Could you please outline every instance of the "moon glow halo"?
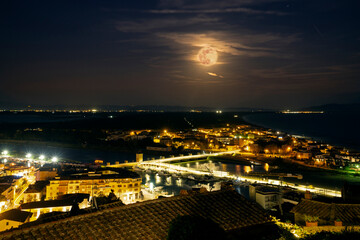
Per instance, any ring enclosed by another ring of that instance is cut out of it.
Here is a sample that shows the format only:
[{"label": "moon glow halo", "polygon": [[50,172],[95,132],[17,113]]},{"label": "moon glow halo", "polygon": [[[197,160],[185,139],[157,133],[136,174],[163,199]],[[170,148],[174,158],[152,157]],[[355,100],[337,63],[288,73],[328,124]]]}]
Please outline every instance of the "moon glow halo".
[{"label": "moon glow halo", "polygon": [[200,63],[205,66],[210,66],[216,64],[218,56],[216,49],[211,47],[205,47],[201,48],[197,56]]}]

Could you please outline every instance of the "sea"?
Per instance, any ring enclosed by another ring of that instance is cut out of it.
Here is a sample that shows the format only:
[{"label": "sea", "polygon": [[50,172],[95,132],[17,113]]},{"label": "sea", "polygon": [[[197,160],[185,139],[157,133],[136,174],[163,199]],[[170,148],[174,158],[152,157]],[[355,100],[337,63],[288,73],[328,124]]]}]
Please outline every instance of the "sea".
[{"label": "sea", "polygon": [[273,112],[267,112],[265,113],[255,113],[243,116],[243,120],[251,124],[294,135],[298,135],[312,138],[318,141],[331,144],[337,146],[343,147],[357,151],[360,151],[360,112],[332,112],[303,114],[288,114]]}]

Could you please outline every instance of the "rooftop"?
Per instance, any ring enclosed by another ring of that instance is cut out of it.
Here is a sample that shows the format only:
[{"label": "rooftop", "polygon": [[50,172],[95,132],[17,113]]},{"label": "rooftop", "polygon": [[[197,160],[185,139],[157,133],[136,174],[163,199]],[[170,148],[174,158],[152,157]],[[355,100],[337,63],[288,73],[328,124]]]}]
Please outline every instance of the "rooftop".
[{"label": "rooftop", "polygon": [[178,196],[111,208],[96,212],[72,217],[49,223],[45,223],[40,225],[8,232],[0,236],[0,239],[28,239],[33,238],[64,239],[65,236],[71,236],[71,239],[102,239],[105,235],[109,239],[165,239],[167,235],[170,223],[175,218],[179,215],[195,215],[210,219],[215,222],[226,231],[238,230],[242,228],[255,226],[263,224],[272,223],[270,217],[258,206],[245,198],[233,190],[229,190],[182,196]]},{"label": "rooftop", "polygon": [[0,214],[0,221],[5,219],[6,220],[10,220],[18,222],[23,222],[23,223],[33,214],[29,212],[25,212],[18,209],[13,209],[8,211],[7,211]]},{"label": "rooftop", "polygon": [[301,199],[303,200],[290,211],[293,213],[297,213],[306,215],[315,216],[325,220],[333,220],[340,219],[343,223],[351,225],[360,225],[360,204],[347,204],[327,203],[311,200],[305,199]]},{"label": "rooftop", "polygon": [[100,170],[102,171],[93,172],[89,173],[90,172],[78,174],[64,174],[51,180],[51,181],[62,180],[71,180],[92,179],[114,179],[133,178],[140,178],[140,176],[136,173],[132,171],[124,169],[117,169],[115,168],[111,169],[111,172],[115,172],[115,174],[101,174],[104,172],[109,169],[104,168]]},{"label": "rooftop", "polygon": [[35,184],[33,184],[29,185],[29,186],[25,192],[26,193],[38,193],[44,190],[44,187],[45,189],[47,184],[48,186],[49,182],[50,181],[36,181]]},{"label": "rooftop", "polygon": [[258,187],[256,188],[256,192],[264,194],[272,194],[277,193],[275,194],[279,193],[279,189],[278,188],[263,186]]},{"label": "rooftop", "polygon": [[10,184],[17,180],[21,178],[22,177],[12,175],[10,176],[6,176],[0,177],[0,183],[3,184],[9,183]]},{"label": "rooftop", "polygon": [[75,202],[79,203],[83,201],[85,198],[89,198],[89,194],[68,194],[64,196],[61,196],[61,199],[44,201],[32,202],[26,203],[21,205],[20,209],[36,209],[53,207],[72,206]]}]

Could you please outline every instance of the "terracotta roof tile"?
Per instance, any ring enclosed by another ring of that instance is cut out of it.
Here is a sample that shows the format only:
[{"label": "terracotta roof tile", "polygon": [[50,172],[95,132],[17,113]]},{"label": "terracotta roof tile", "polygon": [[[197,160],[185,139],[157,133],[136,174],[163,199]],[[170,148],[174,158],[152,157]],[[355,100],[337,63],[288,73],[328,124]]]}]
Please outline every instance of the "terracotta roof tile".
[{"label": "terracotta roof tile", "polygon": [[[313,216],[317,216],[322,219],[330,221],[330,220],[334,220],[339,219],[344,223],[350,225],[355,225],[360,224],[360,204],[345,204],[325,203],[312,200],[302,199],[303,200],[290,211],[293,213],[297,213],[309,215]],[[335,215],[331,216],[332,209],[334,214]]]},{"label": "terracotta roof tile", "polygon": [[28,228],[13,231],[0,236],[0,239],[74,239],[107,239],[111,240],[120,239],[165,239],[167,235],[170,222],[179,215],[198,215],[212,220],[218,224],[227,231],[239,229],[243,227],[267,223],[272,221],[268,215],[258,206],[250,202],[242,196],[234,191],[219,191],[207,193],[159,199],[130,205],[115,207],[96,212],[69,218]]}]

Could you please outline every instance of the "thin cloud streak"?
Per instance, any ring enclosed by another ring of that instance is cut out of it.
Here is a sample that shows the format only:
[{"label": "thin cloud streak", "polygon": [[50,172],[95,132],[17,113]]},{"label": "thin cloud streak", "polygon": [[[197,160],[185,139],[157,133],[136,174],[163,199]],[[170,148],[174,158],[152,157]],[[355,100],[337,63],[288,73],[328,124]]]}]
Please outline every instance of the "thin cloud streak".
[{"label": "thin cloud streak", "polygon": [[262,15],[260,14],[272,15],[276,15],[280,16],[291,15],[288,13],[276,11],[267,11],[257,10],[249,8],[226,8],[224,9],[168,9],[154,10],[144,11],[147,12],[157,14],[192,14],[196,13],[197,14],[202,13],[200,14],[219,13],[217,14],[226,13],[240,13],[253,14],[257,14]]},{"label": "thin cloud streak", "polygon": [[208,75],[215,77],[224,78],[222,75],[219,75],[215,73],[211,72],[207,72]]},{"label": "thin cloud streak", "polygon": [[174,28],[184,27],[193,25],[198,24],[209,24],[214,23],[220,20],[217,18],[202,16],[196,16],[198,17],[184,18],[172,18],[174,17],[164,19],[164,18],[153,19],[149,20],[127,21],[116,21],[115,25],[116,29],[122,32],[146,32],[150,33],[164,29],[170,30]]}]

